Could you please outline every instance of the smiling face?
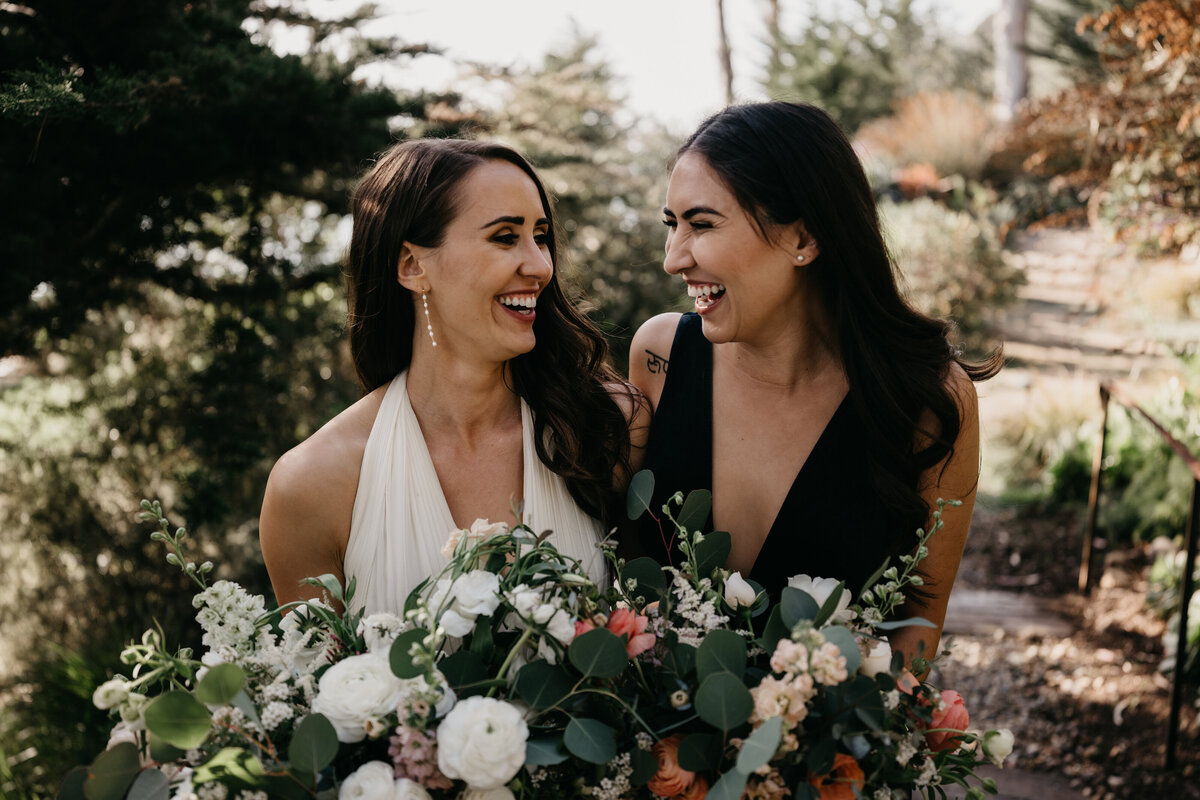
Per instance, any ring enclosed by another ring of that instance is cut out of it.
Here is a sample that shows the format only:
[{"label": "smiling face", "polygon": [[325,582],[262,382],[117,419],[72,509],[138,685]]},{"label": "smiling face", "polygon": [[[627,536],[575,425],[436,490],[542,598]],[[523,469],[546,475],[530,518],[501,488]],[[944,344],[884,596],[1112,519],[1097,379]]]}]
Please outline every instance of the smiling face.
[{"label": "smiling face", "polygon": [[663,213],[668,232],[664,270],[683,278],[696,310],[702,317],[704,334],[711,342],[757,341],[777,326],[780,318],[795,318],[800,301],[800,277],[797,263],[808,263],[815,254],[816,243],[806,237],[799,225],[769,227],[765,235],[700,154],[689,152],[679,157],[671,176]]},{"label": "smiling face", "polygon": [[[553,276],[548,215],[534,182],[522,169],[506,161],[492,160],[471,169],[457,189],[457,213],[445,230],[441,245],[431,248],[408,244],[413,258],[401,258],[400,281],[418,295],[423,288],[428,292],[429,313],[439,351],[500,363],[533,349],[537,298]],[[428,345],[423,313],[418,318],[417,347]]]}]

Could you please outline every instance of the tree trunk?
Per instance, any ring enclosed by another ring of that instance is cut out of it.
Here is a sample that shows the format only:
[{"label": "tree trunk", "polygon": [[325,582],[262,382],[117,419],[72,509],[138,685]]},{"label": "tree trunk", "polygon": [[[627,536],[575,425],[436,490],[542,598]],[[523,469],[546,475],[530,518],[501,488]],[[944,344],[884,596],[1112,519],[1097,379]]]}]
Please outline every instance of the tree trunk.
[{"label": "tree trunk", "polygon": [[725,94],[725,103],[730,104],[734,103],[731,51],[725,24],[724,0],[717,0],[719,47],[718,57]]},{"label": "tree trunk", "polygon": [[1004,0],[993,21],[993,43],[995,58],[994,83],[994,112],[998,122],[1007,123],[1014,117],[1017,104],[1028,95],[1028,73],[1026,48],[1026,30],[1029,0]]}]

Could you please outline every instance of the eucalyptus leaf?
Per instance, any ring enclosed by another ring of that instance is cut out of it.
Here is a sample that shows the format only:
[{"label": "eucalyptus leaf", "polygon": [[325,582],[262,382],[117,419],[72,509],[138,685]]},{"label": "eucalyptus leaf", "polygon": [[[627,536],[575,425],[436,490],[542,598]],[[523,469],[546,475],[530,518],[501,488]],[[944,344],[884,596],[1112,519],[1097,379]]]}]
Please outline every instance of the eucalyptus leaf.
[{"label": "eucalyptus leaf", "polygon": [[85,796],[82,786],[88,777],[88,768],[84,766],[78,766],[71,769],[66,775],[60,787],[56,800],[84,800]]},{"label": "eucalyptus leaf", "polygon": [[830,626],[821,630],[827,641],[836,645],[846,661],[846,668],[849,675],[853,675],[858,671],[862,657],[856,638],[848,629],[840,626]]},{"label": "eucalyptus leaf", "polygon": [[185,750],[196,748],[205,741],[208,736],[212,722],[210,714],[203,704],[190,693],[178,689],[159,696],[148,704],[144,713],[145,722],[147,729],[171,745]]},{"label": "eucalyptus leaf", "polygon": [[699,681],[703,682],[709,675],[723,671],[728,672],[739,678],[744,675],[748,653],[745,639],[735,632],[722,629],[709,631],[703,638],[696,652],[696,668]]},{"label": "eucalyptus leaf", "polygon": [[892,630],[911,626],[936,628],[935,624],[921,617],[912,617],[907,619],[886,621],[877,623],[874,627],[879,630]]},{"label": "eucalyptus leaf", "polygon": [[413,644],[420,644],[429,633],[423,628],[416,628],[399,634],[393,642],[389,650],[389,663],[393,674],[402,679],[416,678],[422,674],[421,668],[415,664],[410,652]]},{"label": "eucalyptus leaf", "polygon": [[256,725],[260,725],[261,723],[256,706],[243,687],[234,697],[231,704],[245,714],[246,718]]},{"label": "eucalyptus leaf", "polygon": [[602,679],[615,677],[623,671],[628,662],[624,640],[605,629],[598,628],[575,637],[567,651],[570,662],[585,676]]},{"label": "eucalyptus leaf", "polygon": [[174,761],[185,754],[185,750],[173,746],[151,732],[147,731],[147,736],[150,752],[151,759],[158,762],[170,762]]},{"label": "eucalyptus leaf", "polygon": [[629,580],[636,581],[636,587],[630,594],[633,598],[642,597],[647,602],[652,602],[660,598],[667,589],[667,582],[660,564],[652,559],[645,557],[641,557],[626,563],[621,570],[621,590],[627,590]]},{"label": "eucalyptus leaf", "polygon": [[723,567],[728,558],[731,547],[731,538],[729,533],[722,531],[714,531],[704,536],[703,540],[697,545],[695,553],[698,577],[702,578],[711,576],[716,569]]},{"label": "eucalyptus leaf", "polygon": [[836,739],[821,737],[813,741],[808,751],[805,755],[804,762],[807,766],[809,772],[815,775],[826,775],[833,769],[836,753]]},{"label": "eucalyptus leaf", "polygon": [[469,651],[461,650],[444,658],[438,663],[438,667],[449,684],[461,697],[471,695],[469,690],[464,696],[464,687],[483,682],[489,677],[487,667],[479,657]]},{"label": "eucalyptus leaf", "polygon": [[679,678],[683,679],[692,674],[695,669],[697,650],[694,646],[685,643],[677,642],[667,650],[666,664],[674,673]]},{"label": "eucalyptus leaf", "polygon": [[307,716],[296,726],[288,751],[291,768],[314,774],[318,773],[332,762],[337,755],[339,744],[335,728],[323,714],[313,713]]},{"label": "eucalyptus leaf", "polygon": [[83,793],[88,800],[121,800],[137,776],[141,768],[137,747],[131,743],[126,742],[117,745],[101,753],[88,769],[88,776],[83,783]]},{"label": "eucalyptus leaf", "polygon": [[570,757],[563,747],[563,740],[561,736],[526,740],[525,761],[526,766],[550,766],[562,763]]},{"label": "eucalyptus leaf", "polygon": [[649,508],[652,501],[655,482],[653,474],[650,470],[641,470],[631,478],[627,496],[627,515],[630,520],[636,520]]},{"label": "eucalyptus leaf", "polygon": [[514,687],[519,697],[536,710],[546,710],[557,705],[570,694],[574,683],[568,673],[559,666],[552,665],[542,659],[527,664],[520,669],[514,682]]},{"label": "eucalyptus leaf", "polygon": [[808,593],[790,586],[782,588],[780,600],[781,618],[789,632],[802,620],[814,620],[821,609],[816,602]]},{"label": "eucalyptus leaf", "polygon": [[715,784],[709,788],[704,800],[740,800],[749,775],[741,772],[735,768],[721,775]]},{"label": "eucalyptus leaf", "polygon": [[720,672],[711,675],[704,680],[697,691],[694,700],[696,710],[701,719],[726,733],[749,719],[754,707],[753,697],[739,678],[727,672]]},{"label": "eucalyptus leaf", "polygon": [[265,774],[262,765],[254,754],[242,748],[228,747],[219,751],[205,763],[195,768],[192,782],[196,784],[219,780],[236,780],[251,786],[260,784]]},{"label": "eucalyptus leaf", "polygon": [[677,524],[690,534],[707,526],[708,517],[712,506],[712,495],[710,491],[705,489],[697,489],[688,493],[676,519]]},{"label": "eucalyptus leaf", "polygon": [[657,759],[649,752],[639,748],[635,748],[630,751],[631,756],[630,765],[632,769],[632,773],[629,778],[631,785],[635,787],[643,786],[657,774],[658,766]]},{"label": "eucalyptus leaf", "polygon": [[686,770],[697,772],[713,770],[718,766],[722,752],[722,738],[714,734],[702,733],[693,733],[684,737],[679,746],[677,756],[679,766]]},{"label": "eucalyptus leaf", "polygon": [[790,628],[784,624],[782,617],[782,604],[777,604],[771,609],[761,637],[757,640],[758,645],[768,653],[773,653],[780,640],[787,638],[792,634]]},{"label": "eucalyptus leaf", "polygon": [[126,796],[126,800],[169,800],[170,795],[169,788],[169,779],[165,773],[157,769],[146,769],[139,774],[130,787]]},{"label": "eucalyptus leaf", "polygon": [[213,666],[196,685],[195,692],[195,698],[206,705],[228,705],[242,688],[246,679],[245,672],[238,665],[225,663]]},{"label": "eucalyptus leaf", "polygon": [[748,775],[768,763],[777,750],[782,734],[782,717],[771,717],[766,720],[747,737],[739,754],[736,761],[737,770]]},{"label": "eucalyptus leaf", "polygon": [[564,745],[570,753],[583,760],[595,764],[606,764],[616,756],[617,750],[615,733],[612,728],[597,720],[573,717],[568,724],[564,733]]}]

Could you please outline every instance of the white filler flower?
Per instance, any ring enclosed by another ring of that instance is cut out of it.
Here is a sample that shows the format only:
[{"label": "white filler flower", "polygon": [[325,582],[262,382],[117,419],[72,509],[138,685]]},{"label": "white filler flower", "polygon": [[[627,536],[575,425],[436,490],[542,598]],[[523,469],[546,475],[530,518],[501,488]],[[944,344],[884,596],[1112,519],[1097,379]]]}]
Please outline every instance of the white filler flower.
[{"label": "white filler flower", "polygon": [[470,789],[482,790],[498,788],[509,782],[524,764],[528,729],[520,710],[508,703],[492,698],[473,696],[460,701],[448,714],[437,730],[439,768],[448,777],[465,781]]},{"label": "white filler flower", "polygon": [[412,689],[411,684],[394,675],[385,656],[374,652],[349,657],[333,665],[320,678],[317,697],[312,702],[312,712],[325,715],[333,725],[341,742],[353,743],[363,740],[366,734],[366,721],[371,718],[382,717],[395,710],[401,701]]}]

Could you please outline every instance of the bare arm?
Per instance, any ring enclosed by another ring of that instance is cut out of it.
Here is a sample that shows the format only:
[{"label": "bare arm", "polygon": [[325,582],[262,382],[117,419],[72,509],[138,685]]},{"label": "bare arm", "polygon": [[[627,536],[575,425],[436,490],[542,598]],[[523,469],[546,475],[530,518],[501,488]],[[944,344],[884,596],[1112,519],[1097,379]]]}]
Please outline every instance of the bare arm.
[{"label": "bare arm", "polygon": [[970,525],[979,474],[979,429],[977,396],[972,382],[960,368],[954,365],[946,385],[959,405],[961,427],[952,454],[945,461],[926,472],[921,478],[920,493],[931,509],[936,509],[937,499],[962,501],[959,507],[946,506],[943,512],[944,527],[929,539],[927,558],[919,564],[926,580],[925,589],[932,595],[926,604],[909,602],[899,612],[899,617],[920,616],[934,624],[934,628],[912,626],[897,631],[890,637],[893,649],[902,652],[908,664],[919,654],[930,659],[937,653],[951,590],[958,570]]},{"label": "bare arm", "polygon": [[646,321],[635,334],[631,343],[629,359],[630,381],[643,393],[650,404],[650,411],[657,407],[669,368],[670,351],[680,316],[677,312],[658,315]]}]

